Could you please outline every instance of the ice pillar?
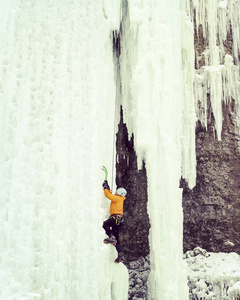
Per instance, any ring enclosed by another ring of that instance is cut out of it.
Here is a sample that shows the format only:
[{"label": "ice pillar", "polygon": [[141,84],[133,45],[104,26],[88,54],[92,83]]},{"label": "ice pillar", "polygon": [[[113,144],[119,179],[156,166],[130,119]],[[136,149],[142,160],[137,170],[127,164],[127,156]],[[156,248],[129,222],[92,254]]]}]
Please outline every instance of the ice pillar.
[{"label": "ice pillar", "polygon": [[[139,169],[143,158],[146,162],[148,182],[148,209],[151,226],[150,232],[151,260],[150,299],[188,299],[188,293],[186,276],[183,265],[182,254],[182,225],[183,221],[181,189],[179,189],[179,181],[181,177],[181,164],[182,154],[181,150],[182,128],[182,119],[187,125],[189,116],[190,123],[194,124],[192,116],[194,110],[193,93],[190,87],[187,100],[192,101],[189,105],[188,114],[183,118],[184,109],[183,105],[182,90],[181,13],[181,1],[153,1],[146,3],[139,1],[122,1],[122,11],[121,70],[124,118],[130,132],[134,134],[135,147],[138,155]],[[188,76],[193,81],[193,71],[189,70]],[[187,70],[187,61],[183,67]],[[191,130],[194,136],[194,126]],[[193,59],[191,54],[190,65]],[[192,142],[194,148],[194,138]]]}]

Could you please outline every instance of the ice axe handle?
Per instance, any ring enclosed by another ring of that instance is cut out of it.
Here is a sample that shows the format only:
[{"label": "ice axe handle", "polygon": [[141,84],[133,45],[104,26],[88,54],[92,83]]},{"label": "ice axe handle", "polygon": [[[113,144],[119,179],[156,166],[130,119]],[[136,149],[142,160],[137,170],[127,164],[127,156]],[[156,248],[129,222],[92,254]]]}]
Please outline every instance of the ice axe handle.
[{"label": "ice axe handle", "polygon": [[106,167],[104,166],[103,165],[102,169],[105,173],[105,180],[107,180],[107,178],[108,172]]}]

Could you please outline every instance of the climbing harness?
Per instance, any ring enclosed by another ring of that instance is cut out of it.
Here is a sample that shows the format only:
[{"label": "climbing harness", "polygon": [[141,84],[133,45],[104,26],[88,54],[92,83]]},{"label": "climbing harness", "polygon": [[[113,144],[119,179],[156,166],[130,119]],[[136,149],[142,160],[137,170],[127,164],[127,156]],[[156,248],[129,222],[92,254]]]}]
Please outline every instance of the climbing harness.
[{"label": "climbing harness", "polygon": [[113,219],[115,220],[115,224],[118,225],[123,224],[124,223],[124,219],[122,215],[118,214],[114,214],[112,215],[108,218]]}]

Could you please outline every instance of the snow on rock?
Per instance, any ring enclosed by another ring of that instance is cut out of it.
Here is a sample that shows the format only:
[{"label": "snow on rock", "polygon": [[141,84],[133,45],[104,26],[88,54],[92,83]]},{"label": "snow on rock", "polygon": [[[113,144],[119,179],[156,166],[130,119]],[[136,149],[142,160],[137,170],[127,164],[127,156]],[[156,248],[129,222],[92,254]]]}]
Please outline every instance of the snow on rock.
[{"label": "snow on rock", "polygon": [[229,300],[236,300],[240,299],[240,281],[237,281],[237,282],[233,284],[233,286],[229,288],[228,292]]},{"label": "snow on rock", "polygon": [[148,255],[145,257],[141,257],[138,259],[127,264],[128,269],[129,273],[129,291],[128,293],[129,299],[147,299],[148,297],[148,281],[150,270],[150,256]]},{"label": "snow on rock", "polygon": [[184,257],[187,264],[188,274],[189,295],[189,299],[200,300],[220,300],[218,299],[227,300],[237,300],[240,295],[240,256],[234,252],[228,253],[209,253],[205,250],[198,247],[193,250],[185,253]]}]

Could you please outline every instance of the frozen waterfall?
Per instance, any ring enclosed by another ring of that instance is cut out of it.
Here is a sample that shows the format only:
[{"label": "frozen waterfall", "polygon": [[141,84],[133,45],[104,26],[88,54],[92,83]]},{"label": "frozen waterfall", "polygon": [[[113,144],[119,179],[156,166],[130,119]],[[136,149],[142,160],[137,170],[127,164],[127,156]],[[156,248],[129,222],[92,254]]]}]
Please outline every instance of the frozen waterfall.
[{"label": "frozen waterfall", "polygon": [[116,93],[112,47],[112,31],[119,28],[121,13],[125,10],[127,15],[123,17],[123,52],[121,57],[123,90],[124,119],[136,137],[136,147],[139,159],[146,158],[149,186],[149,210],[152,226],[151,232],[152,274],[152,299],[187,299],[186,278],[182,264],[182,224],[181,191],[178,187],[181,174],[181,125],[182,121],[181,80],[181,26],[179,2],[144,4],[130,1],[128,8],[126,1],[27,1],[19,0],[7,1],[1,0],[1,108],[1,179],[0,183],[1,203],[0,217],[1,229],[1,247],[0,273],[1,296],[5,299],[65,299],[127,299],[128,273],[124,265],[113,265],[115,251],[102,243],[104,236],[102,222],[108,215],[108,202],[104,199],[101,186],[103,175],[100,168],[103,163],[111,167],[112,157],[113,129]]},{"label": "frozen waterfall", "polygon": [[[127,299],[128,287],[128,272],[123,264],[117,265],[113,263],[116,253],[114,249],[103,244],[104,234],[102,223],[108,216],[109,202],[104,198],[101,185],[104,177],[100,167],[104,164],[111,169],[113,152],[115,105],[123,105],[123,116],[130,134],[134,132],[135,144],[139,167],[145,159],[148,179],[148,211],[151,223],[150,237],[151,254],[150,298],[156,300],[188,300],[187,276],[182,257],[182,196],[179,181],[182,175],[192,188],[195,183],[195,124],[197,116],[206,127],[206,95],[210,93],[216,124],[217,136],[221,138],[221,114],[222,96],[226,102],[233,96],[238,102],[239,80],[239,1],[162,0],[158,1],[122,0],[10,0],[0,0],[0,60],[1,64],[0,75],[0,228],[1,232],[0,253],[0,298],[6,300],[79,300],[83,299],[118,300]],[[206,66],[194,71],[194,23],[201,26],[208,45],[204,55]],[[116,101],[116,87],[113,54],[112,31],[121,32],[121,43],[120,72],[122,97]],[[224,52],[224,43],[230,24],[233,34],[233,55]],[[201,105],[201,110],[197,110],[197,104]]]},{"label": "frozen waterfall", "polygon": [[127,299],[128,273],[123,264],[117,266],[113,264],[116,253],[102,242],[105,237],[101,222],[108,216],[109,203],[104,199],[101,185],[103,178],[101,167],[103,163],[111,165],[115,88],[113,69],[111,32],[118,22],[119,4],[104,7],[102,1],[75,1],[57,0],[50,1],[0,0],[1,16],[0,22],[1,42],[0,59],[1,63],[0,80],[1,143],[0,154],[0,198],[1,202],[0,217],[1,238],[0,249],[0,298],[6,300],[14,299],[23,300],[50,299],[54,300],[93,299]]}]

